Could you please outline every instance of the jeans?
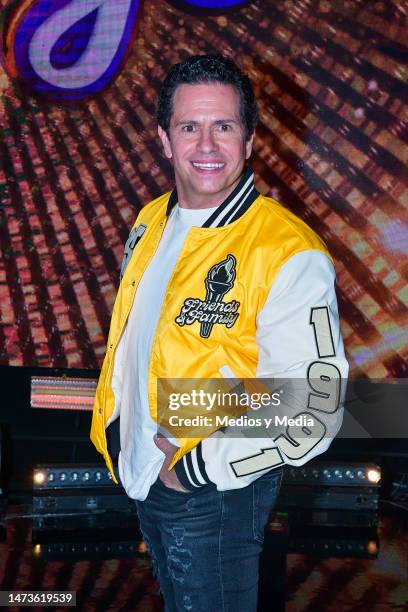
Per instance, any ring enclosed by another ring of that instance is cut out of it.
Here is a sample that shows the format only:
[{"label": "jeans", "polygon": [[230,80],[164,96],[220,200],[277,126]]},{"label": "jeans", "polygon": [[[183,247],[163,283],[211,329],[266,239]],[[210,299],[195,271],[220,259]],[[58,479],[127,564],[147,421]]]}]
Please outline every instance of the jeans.
[{"label": "jeans", "polygon": [[165,612],[256,612],[257,605],[259,562],[264,536],[264,529],[271,509],[277,499],[282,477],[282,468],[278,468],[263,475],[245,488],[219,492],[213,484],[205,485],[193,493],[179,492],[166,487],[159,478],[152,486],[146,500],[136,502],[142,534],[153,563],[153,570],[159,581],[165,604]]}]

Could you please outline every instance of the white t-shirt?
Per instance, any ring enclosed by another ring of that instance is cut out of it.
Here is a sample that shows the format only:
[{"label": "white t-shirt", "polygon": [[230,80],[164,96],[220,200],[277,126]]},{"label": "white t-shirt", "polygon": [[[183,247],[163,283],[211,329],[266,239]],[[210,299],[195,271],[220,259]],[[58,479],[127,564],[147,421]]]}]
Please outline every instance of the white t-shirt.
[{"label": "white t-shirt", "polygon": [[[164,455],[155,445],[153,437],[157,432],[157,423],[151,419],[148,402],[148,368],[152,344],[167,286],[187,234],[192,226],[200,227],[217,208],[193,209],[182,208],[177,205],[173,210],[166,224],[162,238],[156,252],[141,278],[124,333],[116,353],[112,386],[115,396],[115,406],[120,405],[120,412],[122,416],[120,429],[121,449],[119,457],[119,472],[122,483],[129,496],[142,501],[147,497],[150,487],[156,480],[163,463]],[[177,445],[177,440],[169,439],[172,443]]]}]

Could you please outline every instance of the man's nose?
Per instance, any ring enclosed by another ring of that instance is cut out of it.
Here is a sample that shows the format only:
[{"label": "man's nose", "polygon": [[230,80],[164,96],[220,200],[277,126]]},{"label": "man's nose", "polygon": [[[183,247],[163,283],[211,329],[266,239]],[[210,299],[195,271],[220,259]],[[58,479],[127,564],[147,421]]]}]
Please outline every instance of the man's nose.
[{"label": "man's nose", "polygon": [[214,133],[211,129],[202,129],[198,140],[197,145],[198,150],[204,153],[208,153],[217,150],[218,146]]}]

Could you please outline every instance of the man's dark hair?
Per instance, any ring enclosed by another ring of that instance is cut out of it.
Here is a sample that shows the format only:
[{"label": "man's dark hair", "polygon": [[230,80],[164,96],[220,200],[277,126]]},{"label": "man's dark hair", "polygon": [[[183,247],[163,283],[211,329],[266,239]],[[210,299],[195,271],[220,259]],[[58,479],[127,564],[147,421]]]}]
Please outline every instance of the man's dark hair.
[{"label": "man's dark hair", "polygon": [[245,134],[247,141],[252,134],[258,122],[258,107],[250,80],[238,67],[233,61],[220,55],[198,55],[190,57],[184,61],[174,65],[169,72],[160,89],[157,108],[157,122],[168,134],[170,125],[174,92],[179,85],[186,84],[220,83],[234,86],[240,95],[240,116],[245,129]]}]

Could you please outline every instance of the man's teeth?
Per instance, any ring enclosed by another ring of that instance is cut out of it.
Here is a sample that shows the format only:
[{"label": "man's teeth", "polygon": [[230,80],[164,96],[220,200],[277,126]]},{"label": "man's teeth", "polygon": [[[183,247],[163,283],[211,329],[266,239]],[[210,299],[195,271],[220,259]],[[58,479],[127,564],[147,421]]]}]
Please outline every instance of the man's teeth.
[{"label": "man's teeth", "polygon": [[223,163],[202,163],[192,162],[193,166],[197,168],[204,169],[216,169],[224,167],[225,164]]}]

